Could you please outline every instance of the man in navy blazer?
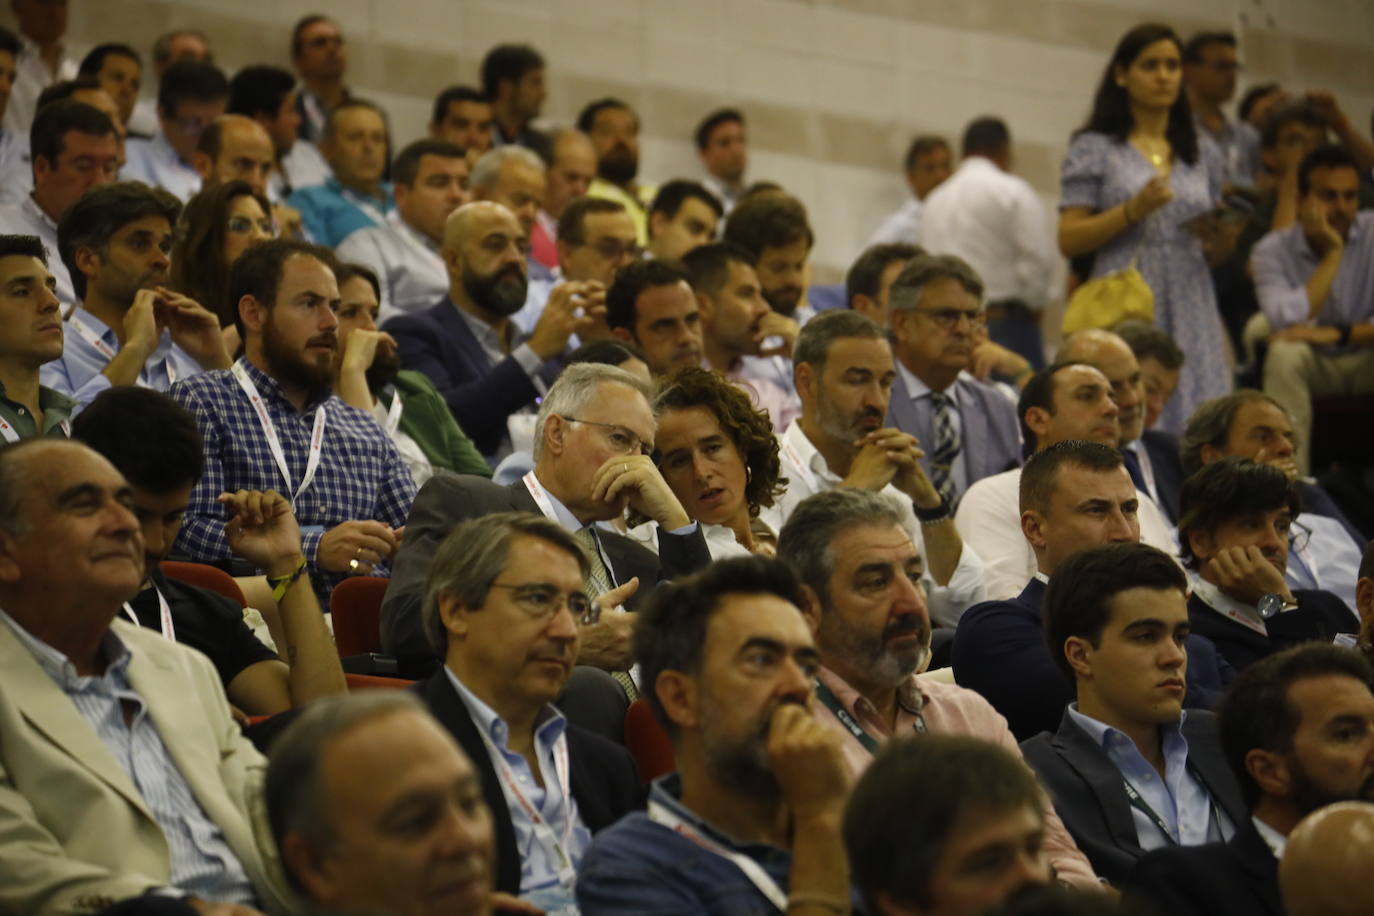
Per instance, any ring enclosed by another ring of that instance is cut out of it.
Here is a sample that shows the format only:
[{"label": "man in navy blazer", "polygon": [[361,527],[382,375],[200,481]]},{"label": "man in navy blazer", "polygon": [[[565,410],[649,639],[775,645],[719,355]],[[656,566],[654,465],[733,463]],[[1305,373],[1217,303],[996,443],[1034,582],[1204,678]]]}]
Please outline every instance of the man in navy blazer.
[{"label": "man in navy blazer", "polygon": [[584,307],[585,284],[567,282],[554,289],[532,332],[526,337],[510,318],[524,305],[527,287],[527,238],[514,214],[501,204],[486,201],[468,204],[452,212],[446,224],[441,252],[450,278],[449,295],[431,308],[391,318],[383,328],[395,338],[403,367],[424,373],[441,393],[458,422],[492,466],[509,450],[508,417],[533,405],[557,374],[556,357],[566,348],[570,336],[593,318]]},{"label": "man in navy blazer", "polygon": [[[1039,572],[1015,598],[978,604],[964,614],[954,635],[953,666],[957,683],[981,693],[1007,720],[1014,735],[1021,741],[1058,727],[1066,705],[1073,697],[1073,685],[1061,672],[1045,642],[1040,608],[1049,576],[1075,552],[1108,543],[1139,542],[1138,493],[1126,473],[1120,451],[1103,444],[1068,439],[1032,455],[1020,475],[1022,533],[1036,554]],[[1206,639],[1190,637],[1186,645],[1189,654],[1187,707],[1212,708],[1233,674]]]},{"label": "man in navy blazer", "polygon": [[921,464],[949,505],[954,506],[970,484],[1020,464],[1021,446],[1015,403],[994,386],[977,380],[967,371],[972,363],[975,331],[986,323],[980,304],[984,286],[974,270],[957,257],[919,255],[904,267],[892,284],[888,296],[897,371],[890,400],[888,424],[916,437],[925,453]]},{"label": "man in navy blazer", "polygon": [[1187,577],[1171,557],[1145,544],[1116,544],[1082,550],[1060,566],[1046,593],[1043,609],[1047,642],[1063,675],[1074,680],[1076,701],[1067,706],[1057,733],[1043,733],[1022,744],[1023,753],[1052,796],[1056,809],[1099,876],[1118,884],[1145,851],[1171,845],[1198,845],[1230,839],[1249,814],[1222,751],[1215,716],[1204,710],[1184,711],[1186,655],[1184,644],[1190,625],[1186,603]]}]

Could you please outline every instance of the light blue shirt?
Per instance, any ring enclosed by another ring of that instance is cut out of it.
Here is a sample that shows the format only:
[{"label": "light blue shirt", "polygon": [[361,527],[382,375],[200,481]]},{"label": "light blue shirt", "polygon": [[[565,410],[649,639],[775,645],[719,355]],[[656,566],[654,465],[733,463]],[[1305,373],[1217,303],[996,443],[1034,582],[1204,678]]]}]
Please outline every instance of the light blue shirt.
[{"label": "light blue shirt", "polygon": [[[0,131],[0,204],[20,204],[33,190],[32,168],[29,137],[25,134],[9,130]],[[56,252],[52,251],[51,256],[56,257]]]},{"label": "light blue shirt", "polygon": [[445,297],[449,290],[449,277],[437,243],[406,223],[396,211],[391,211],[383,225],[365,227],[354,231],[337,247],[336,253],[341,261],[361,263],[377,273],[381,286],[379,325],[395,315],[414,312],[432,307]]},{"label": "light blue shirt", "polygon": [[1131,810],[1140,847],[1147,851],[1171,845],[1193,846],[1229,840],[1235,831],[1235,826],[1213,801],[1207,788],[1187,767],[1188,744],[1181,731],[1186,709],[1177,724],[1160,727],[1165,762],[1164,779],[1143,756],[1130,737],[1119,730],[1079,712],[1075,702],[1068,706],[1069,715],[1103,750],[1125,779],[1168,827],[1169,835],[1162,833],[1153,819],[1131,804]]},{"label": "light blue shirt", "polygon": [[47,252],[47,268],[56,280],[55,294],[62,305],[64,315],[68,308],[78,303],[70,275],[59,254],[58,248],[57,223],[41,209],[31,195],[26,194],[20,202],[0,206],[0,233],[37,236],[42,242]]},{"label": "light blue shirt", "polygon": [[580,818],[572,793],[564,794],[555,763],[555,746],[562,743],[566,752],[566,718],[551,705],[546,706],[536,722],[534,738],[535,751],[544,786],[540,786],[526,759],[508,748],[509,727],[494,710],[468,689],[449,668],[445,667],[445,673],[467,709],[477,727],[489,740],[488,753],[494,751],[500,757],[491,759],[502,785],[521,858],[521,895],[559,883],[557,854],[538,841],[532,821],[502,771],[502,760],[516,780],[519,792],[549,826],[574,867],[578,866],[591,840],[591,834]]},{"label": "light blue shirt", "polygon": [[151,139],[129,139],[126,143],[126,163],[120,174],[121,180],[137,180],[152,186],[163,188],[184,203],[200,190],[202,182],[200,175],[190,164],[182,160],[167,140],[160,128]]},{"label": "light blue shirt", "polygon": [[[103,675],[80,676],[67,656],[30,634],[2,610],[0,616],[52,680],[65,693],[127,775],[152,814],[168,843],[171,883],[177,891],[212,902],[255,904],[253,886],[219,827],[204,812],[166,748],[141,696],[128,683],[128,668],[133,656],[112,629],[108,631],[99,652],[109,662]],[[127,724],[124,709],[131,710]]]},{"label": "light blue shirt", "polygon": [[[42,366],[40,370],[41,383],[75,399],[82,409],[103,391],[111,387],[110,380],[101,373],[111,360],[69,325],[64,328],[64,347],[62,357]],[[146,361],[138,379],[139,386],[166,392],[175,381],[191,377],[204,371],[199,363],[172,341],[170,331],[164,330],[157,347]],[[104,344],[117,353],[121,346],[113,330],[82,307],[72,315],[94,332]]]},{"label": "light blue shirt", "polygon": [[1356,621],[1355,586],[1362,557],[1346,529],[1336,519],[1311,513],[1302,513],[1294,520],[1293,531],[1301,536],[1300,528],[1305,529],[1309,535],[1306,547],[1300,551],[1291,543],[1285,575],[1286,583],[1293,589],[1322,589],[1337,595],[1346,605]]},{"label": "light blue shirt", "polygon": [[[1274,330],[1309,322],[1310,305],[1305,285],[1320,262],[1298,223],[1288,228],[1270,232],[1256,245],[1250,260],[1257,296],[1262,310]],[[1374,320],[1374,211],[1360,211],[1351,227],[1336,276],[1318,314],[1310,323],[1325,325],[1369,323]]]}]

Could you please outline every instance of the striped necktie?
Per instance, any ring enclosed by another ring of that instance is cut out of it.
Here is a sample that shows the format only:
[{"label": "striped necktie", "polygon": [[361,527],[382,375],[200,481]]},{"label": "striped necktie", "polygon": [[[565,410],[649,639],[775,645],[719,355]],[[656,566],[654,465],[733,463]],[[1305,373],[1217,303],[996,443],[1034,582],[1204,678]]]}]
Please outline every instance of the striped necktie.
[{"label": "striped necktie", "polygon": [[[600,597],[614,588],[614,583],[604,562],[599,547],[599,540],[595,528],[589,525],[578,530],[574,536],[582,545],[588,556],[589,564],[590,591],[593,598]],[[639,693],[635,684],[627,671],[611,672],[612,678],[616,680],[626,692],[631,701],[639,697]]]},{"label": "striped necktie", "polygon": [[942,392],[931,392],[931,398],[934,409],[935,446],[929,462],[931,481],[947,505],[954,505],[953,466],[961,451],[961,445],[954,423],[952,398]]}]

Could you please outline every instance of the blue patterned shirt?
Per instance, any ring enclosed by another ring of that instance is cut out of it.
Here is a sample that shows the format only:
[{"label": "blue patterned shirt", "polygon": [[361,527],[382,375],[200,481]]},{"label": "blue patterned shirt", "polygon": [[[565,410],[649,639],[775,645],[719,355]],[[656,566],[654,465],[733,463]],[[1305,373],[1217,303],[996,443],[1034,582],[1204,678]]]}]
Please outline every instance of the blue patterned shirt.
[{"label": "blue patterned shirt", "polygon": [[[344,576],[320,571],[315,560],[322,534],[346,520],[376,520],[398,528],[404,525],[417,490],[401,455],[370,413],[353,407],[331,394],[298,412],[277,382],[243,358],[239,360],[262,397],[277,433],[292,478],[288,486],[276,463],[255,410],[230,370],[215,370],[174,384],[169,394],[194,414],[204,440],[205,470],[192,492],[187,514],[175,548],[200,562],[226,559],[232,556],[224,533],[225,511],[216,499],[221,493],[248,490],[276,490],[289,498],[305,476],[316,412],[324,406],[327,420],[319,465],[312,482],[295,501],[295,514],[302,530],[302,551],[322,600]],[[376,573],[387,575],[386,564],[379,564]]]}]

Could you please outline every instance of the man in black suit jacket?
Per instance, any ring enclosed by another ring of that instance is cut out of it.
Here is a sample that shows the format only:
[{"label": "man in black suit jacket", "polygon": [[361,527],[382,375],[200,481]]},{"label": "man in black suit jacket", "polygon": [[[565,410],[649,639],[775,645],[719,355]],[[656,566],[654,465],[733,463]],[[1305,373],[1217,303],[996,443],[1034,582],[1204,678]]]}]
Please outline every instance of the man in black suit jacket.
[{"label": "man in black suit jacket", "polygon": [[[446,642],[443,668],[414,688],[438,720],[449,729],[477,767],[495,823],[498,869],[496,890],[527,896],[549,911],[573,899],[574,870],[593,833],[643,805],[643,791],[632,759],[623,747],[569,723],[552,704],[573,669],[579,636],[578,620],[590,606],[584,587],[590,573],[589,558],[577,540],[557,523],[530,513],[499,513],[469,520],[455,527],[437,552],[429,582],[432,599],[425,611],[425,628],[435,643]],[[537,784],[543,788],[541,803],[530,790]]]},{"label": "man in black suit jacket", "polygon": [[1309,640],[1330,641],[1336,634],[1355,632],[1359,626],[1340,598],[1320,590],[1291,590],[1283,577],[1289,554],[1288,530],[1299,509],[1296,486],[1279,468],[1239,458],[1225,458],[1204,466],[1186,481],[1181,494],[1180,536],[1185,562],[1196,571],[1189,609],[1194,631],[1208,637],[1234,668],[1241,669],[1275,651]]},{"label": "man in black suit jacket", "polygon": [[1164,847],[1148,854],[1132,869],[1124,885],[1125,896],[1171,916],[1283,916],[1278,880],[1278,862],[1288,835],[1308,813],[1337,801],[1374,799],[1374,671],[1357,651],[1313,642],[1262,659],[1239,675],[1218,713],[1223,749],[1251,812],[1230,842],[1194,847]]},{"label": "man in black suit jacket", "polygon": [[1047,644],[1060,648],[1055,658],[1061,671],[1075,682],[1076,702],[1069,704],[1056,734],[1043,733],[1022,745],[1024,755],[1047,788],[1062,819],[1100,877],[1118,884],[1146,850],[1171,845],[1197,845],[1229,838],[1248,813],[1222,753],[1214,715],[1198,709],[1184,714],[1185,637],[1190,626],[1186,605],[1187,577],[1170,557],[1147,545],[1117,544],[1081,551],[1061,566],[1047,590],[1043,609]]},{"label": "man in black suit jacket", "polygon": [[592,318],[583,301],[584,284],[566,283],[554,289],[532,333],[525,339],[510,317],[524,305],[527,287],[525,235],[514,214],[500,204],[485,201],[465,205],[452,213],[446,224],[442,252],[450,279],[450,294],[432,308],[390,319],[383,328],[395,338],[403,367],[424,373],[441,393],[458,423],[490,462],[509,448],[507,418],[543,395],[557,370],[551,362],[566,348],[570,336]]},{"label": "man in black suit jacket", "polygon": [[1143,398],[1143,429],[1134,440],[1123,437],[1123,451],[1134,451],[1146,485],[1143,489],[1153,498],[1172,524],[1177,524],[1179,491],[1185,476],[1180,458],[1178,438],[1154,426],[1177,388],[1184,359],[1183,352],[1167,332],[1148,322],[1131,320],[1117,325],[1111,330],[1129,346],[1137,361]]}]

